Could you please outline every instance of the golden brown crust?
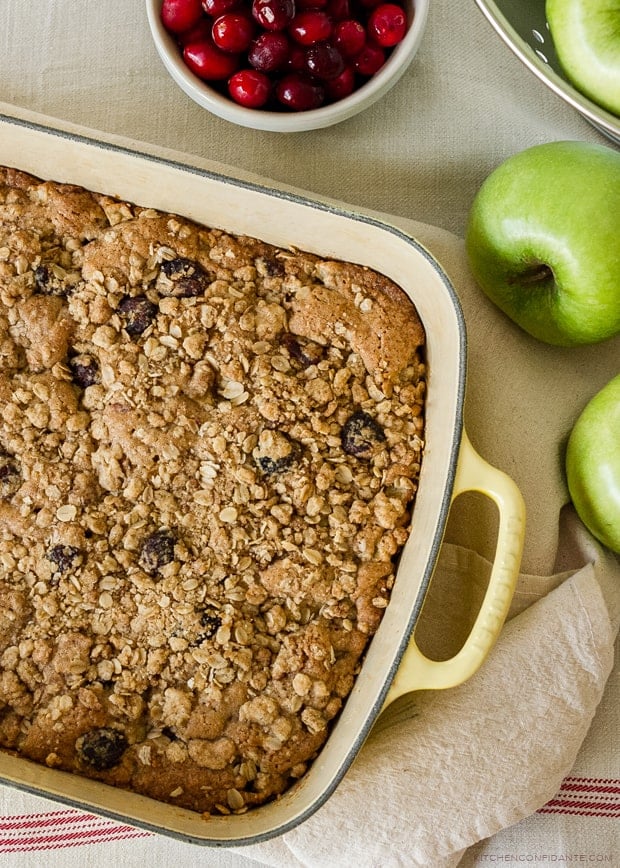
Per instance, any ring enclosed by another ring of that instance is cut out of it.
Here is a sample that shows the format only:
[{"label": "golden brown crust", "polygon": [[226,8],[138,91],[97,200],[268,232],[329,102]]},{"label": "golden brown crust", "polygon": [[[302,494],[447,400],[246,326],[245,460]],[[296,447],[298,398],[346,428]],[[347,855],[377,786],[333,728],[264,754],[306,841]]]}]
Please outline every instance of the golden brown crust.
[{"label": "golden brown crust", "polygon": [[203,812],[243,811],[281,793],[313,761],[354,682],[367,644],[390,598],[395,557],[406,540],[422,454],[425,381],[423,330],[413,306],[391,281],[363,267],[270,246],[67,185],[45,182],[8,168],[0,171],[0,745],[39,761]]}]

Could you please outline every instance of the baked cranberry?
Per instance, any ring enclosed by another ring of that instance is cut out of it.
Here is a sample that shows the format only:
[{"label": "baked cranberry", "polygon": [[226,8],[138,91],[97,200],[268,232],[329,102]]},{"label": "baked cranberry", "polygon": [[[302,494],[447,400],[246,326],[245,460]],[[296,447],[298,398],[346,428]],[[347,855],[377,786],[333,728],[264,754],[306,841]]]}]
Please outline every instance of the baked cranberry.
[{"label": "baked cranberry", "polygon": [[163,0],[161,10],[161,20],[167,30],[172,33],[180,33],[194,26],[202,16],[202,9],[200,0]]},{"label": "baked cranberry", "polygon": [[105,771],[118,765],[128,745],[127,737],[119,730],[109,727],[104,727],[92,730],[79,737],[76,742],[76,750],[81,759],[97,771]]},{"label": "baked cranberry", "polygon": [[257,22],[266,30],[272,31],[283,30],[291,23],[295,15],[295,0],[252,0],[252,15]]},{"label": "baked cranberry", "polygon": [[324,8],[328,5],[328,0],[296,0],[296,9],[298,12],[304,10]]},{"label": "baked cranberry", "polygon": [[185,46],[183,53],[183,57],[189,69],[202,79],[209,81],[226,80],[238,69],[239,59],[237,55],[222,51],[211,41],[204,40]]},{"label": "baked cranberry", "polygon": [[290,41],[284,32],[263,32],[253,40],[248,55],[249,62],[255,69],[264,72],[272,72],[283,68],[287,65],[290,55]]},{"label": "baked cranberry", "polygon": [[338,49],[331,43],[327,41],[318,42],[306,49],[306,66],[309,73],[314,76],[322,80],[330,80],[335,78],[341,74],[344,68],[344,61]]},{"label": "baked cranberry", "polygon": [[54,272],[53,268],[43,265],[38,265],[34,272],[35,287],[37,292],[44,294],[51,295],[66,296],[68,293],[68,288],[66,282]]},{"label": "baked cranberry", "polygon": [[307,338],[287,332],[282,337],[282,344],[288,352],[291,358],[305,368],[318,364],[324,357],[326,351],[325,347]]},{"label": "baked cranberry", "polygon": [[99,366],[96,358],[86,353],[76,353],[68,357],[67,364],[71,374],[72,380],[78,387],[85,388],[100,382],[100,377]]},{"label": "baked cranberry", "polygon": [[343,57],[347,58],[351,58],[358,54],[362,49],[366,41],[366,32],[361,22],[353,19],[347,19],[338,22],[334,27],[333,36],[333,41]]},{"label": "baked cranberry", "polygon": [[202,0],[202,8],[207,14],[213,18],[215,18],[227,12],[232,11],[240,7],[241,3],[241,0]]},{"label": "baked cranberry", "polygon": [[374,75],[384,64],[386,57],[385,52],[382,47],[371,42],[367,42],[359,54],[353,60],[355,70],[360,74],[367,77]]},{"label": "baked cranberry", "polygon": [[153,303],[144,295],[138,296],[124,296],[119,303],[117,310],[123,321],[123,326],[125,330],[130,336],[135,337],[141,335],[151,324],[158,312],[158,307]]},{"label": "baked cranberry", "polygon": [[175,257],[162,263],[156,285],[157,289],[162,295],[183,298],[197,297],[205,293],[212,279],[197,261],[183,257]]},{"label": "baked cranberry", "polygon": [[276,96],[282,105],[294,111],[305,111],[318,108],[323,104],[325,96],[324,88],[317,82],[299,72],[292,72],[282,78],[276,86]]},{"label": "baked cranberry", "polygon": [[215,609],[205,609],[202,613],[200,619],[200,626],[206,628],[200,637],[200,641],[208,640],[214,637],[222,623],[222,619]]},{"label": "baked cranberry", "polygon": [[330,101],[334,102],[349,96],[355,90],[356,82],[355,69],[351,66],[346,66],[339,76],[325,83],[326,96]]},{"label": "baked cranberry", "polygon": [[65,573],[81,565],[83,558],[81,550],[74,546],[62,544],[56,544],[47,551],[46,557],[54,566],[56,572]]},{"label": "baked cranberry", "polygon": [[407,21],[404,9],[395,3],[383,3],[373,9],[368,20],[368,32],[370,37],[383,47],[392,47],[399,43],[403,38],[407,29]]},{"label": "baked cranberry", "polygon": [[16,460],[8,454],[0,450],[0,498],[9,497],[17,491],[21,486],[22,480],[20,468]]},{"label": "baked cranberry", "polygon": [[282,277],[286,274],[286,269],[283,263],[277,258],[273,256],[262,256],[256,260],[257,264],[260,264],[260,269],[269,277]]},{"label": "baked cranberry", "polygon": [[228,91],[232,99],[238,104],[248,108],[261,108],[268,100],[271,94],[272,84],[270,79],[265,73],[255,69],[242,69],[232,75],[228,83]]},{"label": "baked cranberry", "polygon": [[327,13],[321,10],[307,10],[299,13],[295,16],[289,28],[289,32],[295,41],[305,46],[309,46],[317,42],[328,39],[331,34],[332,28],[332,23]]},{"label": "baked cranberry", "polygon": [[259,434],[257,446],[253,450],[252,455],[257,465],[265,475],[276,475],[284,472],[291,468],[299,456],[297,446],[283,433],[276,430],[266,429]]},{"label": "baked cranberry", "polygon": [[346,421],[342,428],[341,435],[342,448],[345,453],[364,459],[370,459],[378,447],[384,443],[386,439],[383,429],[375,419],[364,411],[357,411]]},{"label": "baked cranberry", "polygon": [[148,573],[152,575],[156,573],[159,569],[174,560],[174,547],[177,539],[168,530],[159,530],[148,537],[144,540],[140,551],[139,562],[140,566]]},{"label": "baked cranberry", "polygon": [[247,51],[250,45],[256,29],[254,21],[247,13],[239,12],[229,12],[218,17],[213,23],[212,32],[213,41],[218,48],[229,53],[239,53]]}]

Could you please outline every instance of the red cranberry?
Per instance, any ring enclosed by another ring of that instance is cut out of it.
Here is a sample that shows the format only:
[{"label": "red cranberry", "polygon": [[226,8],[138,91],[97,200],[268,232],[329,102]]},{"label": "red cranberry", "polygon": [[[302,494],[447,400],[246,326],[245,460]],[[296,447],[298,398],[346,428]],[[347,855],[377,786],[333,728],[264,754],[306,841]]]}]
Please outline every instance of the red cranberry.
[{"label": "red cranberry", "polygon": [[344,58],[351,58],[360,52],[366,41],[366,32],[362,24],[358,21],[351,19],[347,19],[337,23],[334,28],[333,37],[333,41]]},{"label": "red cranberry", "polygon": [[292,71],[302,72],[306,67],[306,53],[304,48],[300,45],[295,43],[291,43],[288,64],[288,68]]},{"label": "red cranberry", "polygon": [[341,54],[336,47],[328,41],[318,42],[306,49],[306,66],[309,73],[314,76],[322,80],[329,80],[338,77],[342,72],[344,68],[344,61]]},{"label": "red cranberry", "polygon": [[229,12],[217,18],[213,23],[212,32],[213,41],[217,47],[226,52],[239,53],[247,51],[250,45],[255,32],[255,25],[250,16],[242,12]]},{"label": "red cranberry", "polygon": [[352,13],[350,0],[328,0],[328,4],[326,10],[333,21],[338,21],[350,18]]},{"label": "red cranberry", "polygon": [[183,57],[186,64],[196,75],[205,80],[226,80],[238,69],[239,59],[237,55],[224,52],[211,42],[206,40],[188,45],[184,48]]},{"label": "red cranberry", "polygon": [[309,10],[298,13],[294,18],[290,26],[289,31],[292,37],[300,44],[307,46],[326,39],[330,36],[332,28],[332,23],[326,12],[319,10]]},{"label": "red cranberry", "polygon": [[210,39],[211,35],[211,22],[204,14],[199,21],[192,27],[188,30],[182,33],[177,35],[177,39],[180,46],[183,47],[191,43]]},{"label": "red cranberry", "polygon": [[241,5],[241,0],[202,0],[202,9],[211,17],[215,18],[227,12],[232,11]]},{"label": "red cranberry", "polygon": [[293,72],[283,77],[276,86],[276,96],[282,105],[295,111],[304,111],[318,108],[323,104],[325,95],[323,87],[316,82],[300,73]]},{"label": "red cranberry", "polygon": [[407,29],[407,16],[401,0],[162,0],[162,21],[174,35],[187,67],[203,80],[228,83],[216,85],[219,92],[226,92],[233,101],[249,108],[262,108],[276,100],[291,111],[305,111],[345,98],[381,69],[393,47],[403,39]]},{"label": "red cranberry", "polygon": [[385,53],[382,47],[371,42],[367,42],[362,50],[353,60],[355,70],[362,75],[368,77],[372,76],[381,68],[385,61]]},{"label": "red cranberry", "polygon": [[369,35],[382,47],[392,47],[402,41],[407,29],[407,19],[404,9],[394,3],[384,3],[374,8],[369,17],[368,28]]},{"label": "red cranberry", "polygon": [[202,10],[200,0],[163,0],[161,10],[161,20],[167,30],[172,33],[180,33],[194,26],[202,15]]},{"label": "red cranberry", "polygon": [[238,71],[231,76],[228,83],[228,90],[231,97],[236,103],[248,108],[262,108],[270,97],[272,86],[271,81],[267,75],[255,69],[244,69]]},{"label": "red cranberry", "polygon": [[291,22],[295,15],[295,0],[252,0],[252,14],[254,18],[265,30],[276,31],[285,29]]},{"label": "red cranberry", "polygon": [[284,32],[263,32],[254,39],[248,53],[248,60],[255,69],[265,72],[272,72],[282,68],[287,65],[290,55],[290,41]]},{"label": "red cranberry", "polygon": [[351,94],[355,89],[356,84],[355,71],[352,66],[345,66],[341,74],[335,78],[325,82],[325,89],[327,98],[333,102],[338,101]]}]

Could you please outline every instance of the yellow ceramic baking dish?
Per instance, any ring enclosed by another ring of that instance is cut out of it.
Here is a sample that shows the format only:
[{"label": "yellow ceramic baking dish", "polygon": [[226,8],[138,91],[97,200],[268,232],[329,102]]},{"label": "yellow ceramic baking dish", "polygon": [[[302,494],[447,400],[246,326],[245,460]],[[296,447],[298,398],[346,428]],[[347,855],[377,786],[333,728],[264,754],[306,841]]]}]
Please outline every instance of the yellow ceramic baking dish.
[{"label": "yellow ceramic baking dish", "polygon": [[[426,443],[410,538],[402,552],[391,599],[377,634],[373,637],[356,683],[321,753],[301,780],[277,800],[243,814],[205,819],[199,814],[0,752],[0,781],[134,825],[198,844],[220,845],[249,844],[281,833],[306,819],[330,796],[357,754],[381,711],[398,696],[414,690],[452,687],[470,677],[485,660],[499,634],[509,606],[519,568],[524,535],[524,500],[512,480],[482,459],[471,446],[463,427],[463,407],[466,373],[466,329],[457,296],[441,266],[423,246],[400,229],[346,209],[270,187],[268,183],[250,181],[121,146],[58,130],[43,119],[0,115],[0,162],[48,179],[73,183],[151,207],[178,213],[208,225],[260,238],[275,245],[297,248],[366,265],[387,275],[402,287],[415,304],[426,330],[429,377],[426,413]],[[460,494],[474,489],[494,501],[499,516],[497,547],[488,588],[470,635],[454,658],[443,661],[428,660],[415,644],[414,631],[437,560],[452,501]]]}]

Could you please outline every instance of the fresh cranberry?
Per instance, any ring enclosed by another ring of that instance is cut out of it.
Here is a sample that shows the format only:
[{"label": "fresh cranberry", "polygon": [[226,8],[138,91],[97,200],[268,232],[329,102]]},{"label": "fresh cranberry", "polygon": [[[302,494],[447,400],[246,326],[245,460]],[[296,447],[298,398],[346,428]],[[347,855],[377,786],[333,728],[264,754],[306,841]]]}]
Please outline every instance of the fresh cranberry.
[{"label": "fresh cranberry", "polygon": [[164,26],[169,32],[177,34],[189,29],[195,25],[202,15],[201,0],[163,0],[161,10],[161,19]]},{"label": "fresh cranberry", "polygon": [[344,20],[350,18],[352,13],[350,0],[328,0],[328,4],[326,10],[332,20],[337,21]]},{"label": "fresh cranberry", "polygon": [[332,102],[338,101],[349,95],[355,90],[356,82],[355,71],[352,66],[345,66],[340,75],[335,78],[325,82],[325,89],[327,98]]},{"label": "fresh cranberry", "polygon": [[321,10],[309,10],[298,13],[294,18],[289,28],[290,35],[299,43],[305,46],[311,45],[315,43],[329,38],[332,30],[332,23],[327,13]]},{"label": "fresh cranberry", "polygon": [[250,45],[255,32],[255,25],[252,19],[247,13],[239,12],[229,12],[217,18],[213,23],[212,32],[213,41],[217,47],[226,52],[239,53],[247,51]]},{"label": "fresh cranberry", "polygon": [[360,74],[367,77],[374,75],[384,64],[386,57],[385,52],[382,47],[371,42],[367,42],[362,50],[353,60],[355,70]]},{"label": "fresh cranberry", "polygon": [[191,43],[201,41],[205,39],[209,39],[211,35],[211,22],[204,14],[199,21],[193,26],[180,34],[175,35],[181,48]]},{"label": "fresh cranberry", "polygon": [[292,111],[305,111],[345,98],[381,69],[392,49],[407,33],[407,16],[401,0],[162,0],[161,17],[166,27],[173,33],[188,68],[203,80],[228,83],[216,85],[219,92],[227,92],[232,100],[246,107],[260,109],[276,101]]},{"label": "fresh cranberry", "polygon": [[291,22],[295,15],[295,0],[252,0],[252,14],[254,18],[265,30],[276,31],[285,29]]},{"label": "fresh cranberry", "polygon": [[367,26],[369,35],[382,47],[392,47],[402,41],[407,29],[407,21],[406,14],[403,8],[394,3],[384,3],[374,8],[369,17]]},{"label": "fresh cranberry", "polygon": [[184,48],[183,55],[184,61],[191,70],[202,79],[212,81],[228,79],[239,67],[239,60],[238,56],[230,53],[224,52],[210,41],[205,40],[200,42],[192,43]]},{"label": "fresh cranberry", "polygon": [[230,78],[228,84],[228,91],[232,99],[239,104],[248,108],[262,108],[271,96],[272,82],[266,74],[254,69],[242,69],[233,74]]},{"label": "fresh cranberry", "polygon": [[300,45],[296,43],[291,43],[288,64],[288,68],[292,71],[302,72],[306,67],[306,53],[304,48]]},{"label": "fresh cranberry", "polygon": [[338,77],[342,72],[344,68],[344,61],[341,54],[335,46],[326,40],[322,42],[318,42],[306,49],[306,66],[309,73],[314,76],[322,80],[329,80]]},{"label": "fresh cranberry", "polygon": [[202,7],[204,11],[213,18],[218,17],[226,12],[233,11],[241,5],[241,0],[202,0]]},{"label": "fresh cranberry", "polygon": [[272,72],[282,68],[287,65],[290,55],[290,41],[284,32],[262,32],[253,40],[248,53],[248,60],[255,69],[265,72]]},{"label": "fresh cranberry", "polygon": [[300,73],[294,72],[283,77],[276,86],[276,95],[281,104],[294,111],[305,111],[318,108],[324,103],[325,93],[323,87],[316,82]]},{"label": "fresh cranberry", "polygon": [[366,41],[366,32],[363,26],[359,21],[351,19],[347,19],[338,22],[334,27],[333,36],[333,42],[344,58],[351,58],[358,54],[362,49]]}]

